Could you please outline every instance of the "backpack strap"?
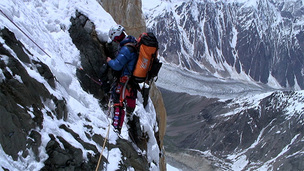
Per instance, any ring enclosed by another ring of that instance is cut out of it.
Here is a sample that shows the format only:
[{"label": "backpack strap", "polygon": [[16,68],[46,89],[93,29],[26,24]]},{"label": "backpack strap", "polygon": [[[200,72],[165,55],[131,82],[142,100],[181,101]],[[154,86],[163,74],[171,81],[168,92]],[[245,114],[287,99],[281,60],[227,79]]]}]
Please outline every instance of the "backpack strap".
[{"label": "backpack strap", "polygon": [[127,43],[123,46],[125,46],[129,49],[131,53],[138,53],[136,45],[138,44],[135,43]]},{"label": "backpack strap", "polygon": [[[131,43],[127,43],[123,46],[125,46],[129,49],[131,53],[135,53],[138,54],[137,48],[136,47],[136,43],[133,43],[129,42]],[[128,63],[126,63],[123,68],[122,70],[124,70],[126,67],[128,71],[132,74],[132,73],[128,67],[127,68]]]}]

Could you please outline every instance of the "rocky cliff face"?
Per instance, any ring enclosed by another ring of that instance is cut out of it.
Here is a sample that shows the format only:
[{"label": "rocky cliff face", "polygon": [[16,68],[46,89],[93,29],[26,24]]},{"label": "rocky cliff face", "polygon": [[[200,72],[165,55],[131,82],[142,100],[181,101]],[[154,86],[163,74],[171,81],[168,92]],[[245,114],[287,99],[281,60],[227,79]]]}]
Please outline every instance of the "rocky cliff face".
[{"label": "rocky cliff face", "polygon": [[296,89],[304,89],[304,84],[303,57],[304,53],[303,24],[304,18],[303,7],[304,5],[302,0],[291,1],[256,0],[244,3],[236,1],[231,2],[227,1],[213,1],[206,0],[202,1],[192,1],[172,3],[164,1],[158,6],[147,12],[148,24],[148,28],[156,32],[163,46],[160,49],[160,54],[168,61],[180,65],[189,69],[202,72],[207,71],[222,77],[240,77],[244,74],[257,81],[274,85],[276,80],[282,87],[292,87]]},{"label": "rocky cliff face", "polygon": [[[62,41],[55,42],[65,47],[56,48],[54,54],[59,56],[49,56],[42,62],[39,57],[44,56],[35,51],[38,46],[29,49],[16,38],[16,32],[21,38],[26,36],[13,26],[14,33],[5,27],[7,25],[11,26],[12,21],[4,24],[0,31],[0,107],[1,127],[0,148],[1,168],[7,170],[95,170],[100,154],[101,144],[105,141],[108,119],[101,109],[106,109],[108,87],[95,84],[90,77],[103,79],[107,78],[111,81],[112,75],[106,70],[104,75],[100,75],[100,70],[103,65],[108,54],[105,42],[100,42],[95,29],[95,24],[85,15],[78,11],[73,11],[73,6],[69,6],[73,12],[72,17],[66,14],[68,27],[56,20],[54,26],[50,18],[47,26],[42,22],[38,29],[44,29],[45,38],[54,37],[46,34],[56,34]],[[165,168],[164,160],[159,160],[159,155],[164,153],[163,147],[161,147],[164,133],[157,128],[157,122],[149,131],[141,128],[139,116],[134,114],[133,120],[126,124],[134,126],[127,133],[128,137],[133,136],[132,140],[116,137],[114,132],[109,138],[106,148],[108,156],[102,155],[100,169],[107,169],[109,165],[113,164],[113,158],[119,158],[116,163],[120,170],[127,170],[131,168],[138,170],[148,170],[152,168]],[[18,1],[6,4],[14,12],[6,11],[22,24],[26,25],[19,16],[28,14],[15,8],[10,4],[19,5]],[[75,56],[61,56],[66,47],[75,48],[74,51],[79,50],[79,54]],[[25,11],[34,4],[45,9],[49,6],[30,2],[25,5]],[[156,155],[148,156],[150,146],[153,146],[153,151],[157,151]],[[64,44],[65,35],[71,44]],[[152,115],[156,117],[154,108],[150,107]],[[8,22],[5,17],[1,16],[0,20]],[[57,4],[47,4],[58,9]],[[68,61],[69,57],[74,58],[72,62]],[[165,126],[160,122],[164,131]],[[37,26],[33,24],[29,28]],[[154,97],[161,98],[161,95]],[[108,142],[112,138],[113,142]]]},{"label": "rocky cliff face", "polygon": [[41,144],[41,137],[39,133],[35,128],[42,128],[43,117],[41,111],[44,107],[44,100],[49,100],[56,105],[53,112],[53,117],[60,119],[66,118],[67,114],[65,102],[65,99],[58,99],[47,91],[44,85],[30,76],[22,65],[21,61],[27,64],[32,64],[34,69],[39,71],[42,76],[47,79],[50,85],[55,86],[55,80],[53,75],[45,64],[40,61],[31,60],[24,49],[24,45],[15,38],[14,34],[7,29],[2,29],[0,33],[1,37],[5,40],[5,42],[20,58],[18,59],[14,58],[10,51],[1,44],[0,52],[1,56],[0,60],[1,70],[0,93],[1,101],[0,99],[1,123],[1,136],[0,143],[4,152],[10,155],[14,160],[18,160],[18,152],[23,151],[22,155],[27,156],[28,154],[27,148],[32,148],[35,154],[38,155],[38,148]]},{"label": "rocky cliff face", "polygon": [[[5,46],[1,44],[0,52],[1,58],[0,62],[1,74],[0,90],[1,127],[0,131],[1,135],[0,143],[4,152],[16,161],[23,157],[32,160],[32,166],[27,166],[28,170],[33,170],[37,169],[33,163],[41,161],[40,160],[44,161],[44,166],[41,170],[56,170],[60,169],[71,170],[95,170],[100,152],[94,143],[99,144],[105,140],[101,134],[88,135],[91,133],[85,133],[93,142],[89,143],[80,138],[80,132],[76,132],[71,127],[70,122],[62,122],[60,120],[66,121],[68,114],[66,103],[66,99],[59,99],[47,90],[46,85],[39,82],[34,78],[29,75],[23,64],[31,66],[32,70],[38,71],[45,80],[55,89],[55,84],[56,80],[49,67],[39,60],[32,60],[28,55],[28,50],[15,38],[14,34],[7,29],[2,29],[0,33],[1,37],[5,40]],[[108,146],[109,150],[119,148],[122,152],[124,156],[128,156],[123,167],[133,167],[140,170],[149,170],[149,165],[145,156],[139,155],[130,142],[119,138],[116,145],[112,144]],[[85,16],[78,14],[76,19],[72,22],[75,26],[71,27],[71,33],[77,27],[77,34],[72,34],[72,37],[77,35],[80,41],[86,39],[87,44],[86,48],[96,48],[96,50],[87,52],[92,57],[97,53],[104,57],[103,52],[95,45],[98,45],[83,27],[86,22],[90,22]],[[42,130],[47,128],[45,124],[49,118],[53,122],[60,122],[58,129],[66,133],[65,135],[72,136],[68,139],[58,132],[47,132],[48,138],[42,136]],[[87,90],[91,91],[99,98],[100,92],[96,88],[87,86],[92,85],[90,81],[85,79],[80,78],[83,85],[86,85]],[[73,137],[81,144],[81,148],[73,146],[70,141]],[[88,160],[83,159],[84,150],[90,150],[97,155],[87,154]],[[89,130],[92,130],[91,121],[87,118],[88,124],[84,124]],[[48,156],[47,159],[40,155],[41,150],[46,152]],[[16,168],[23,168],[19,165],[16,165],[11,160],[10,167],[14,164]],[[83,117],[83,113],[79,113],[79,120]],[[102,158],[102,162],[108,162],[107,158]],[[7,44],[12,51],[6,49]],[[83,62],[84,66],[89,63]],[[16,54],[16,57],[11,53]],[[44,114],[46,110],[47,115]]]},{"label": "rocky cliff face", "polygon": [[125,27],[127,34],[132,35],[136,37],[138,37],[141,33],[146,31],[146,26],[144,18],[142,12],[142,4],[141,0],[119,0],[115,1],[109,0],[101,0],[101,3],[104,9],[111,14],[114,19],[117,23],[122,25]]}]

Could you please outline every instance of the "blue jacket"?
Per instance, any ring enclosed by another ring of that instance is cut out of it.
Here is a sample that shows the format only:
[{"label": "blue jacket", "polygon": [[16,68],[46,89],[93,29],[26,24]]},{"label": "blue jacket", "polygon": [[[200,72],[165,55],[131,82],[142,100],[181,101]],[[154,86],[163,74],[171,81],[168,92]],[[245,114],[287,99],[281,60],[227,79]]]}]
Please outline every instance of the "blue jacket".
[{"label": "blue jacket", "polygon": [[128,75],[131,76],[135,67],[137,60],[138,56],[136,50],[132,47],[127,47],[126,43],[136,43],[136,41],[135,37],[131,36],[129,36],[121,42],[120,43],[121,49],[120,49],[116,58],[109,61],[108,64],[111,68],[117,71],[119,71],[123,69],[122,76]]}]

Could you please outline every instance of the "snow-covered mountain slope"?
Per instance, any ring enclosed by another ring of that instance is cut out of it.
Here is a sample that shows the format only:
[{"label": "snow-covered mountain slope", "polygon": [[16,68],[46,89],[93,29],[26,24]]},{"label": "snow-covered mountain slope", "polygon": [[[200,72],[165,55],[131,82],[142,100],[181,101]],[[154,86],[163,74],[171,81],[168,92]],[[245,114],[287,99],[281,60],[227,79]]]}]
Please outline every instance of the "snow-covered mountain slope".
[{"label": "snow-covered mountain slope", "polygon": [[258,82],[264,83],[276,88],[281,87],[293,88],[299,90],[304,88],[304,57],[304,34],[303,30],[304,16],[303,10],[304,2],[301,0],[292,0],[288,1],[284,0],[277,1],[265,0],[236,0],[232,1],[194,0],[185,1],[175,0],[171,1],[163,0],[157,0],[152,3],[148,0],[143,0],[143,9],[147,22],[147,27],[151,30],[156,33],[162,45],[160,48],[160,55],[167,61],[191,70],[201,72],[208,72],[218,77],[225,78],[230,78],[238,80],[245,80],[252,79]]},{"label": "snow-covered mountain slope", "polygon": [[[304,126],[304,96],[303,91],[294,92],[290,91],[283,92],[279,91],[240,97],[225,101],[197,96],[193,96],[183,93],[174,93],[167,90],[162,90],[163,95],[168,115],[166,146],[167,151],[175,146],[179,153],[183,149],[189,149],[194,153],[210,160],[214,168],[221,170],[231,170],[235,171],[246,170],[303,170],[304,134],[303,130]],[[184,163],[191,167],[191,161],[190,161]],[[174,149],[170,152],[177,152]]]},{"label": "snow-covered mountain slope", "polygon": [[[1,0],[0,5],[0,101],[0,170],[95,170],[102,147],[110,122],[107,111],[102,108],[100,99],[95,98],[97,92],[90,92],[90,85],[94,85],[94,82],[77,77],[79,73],[78,67],[88,67],[88,59],[80,52],[86,50],[91,53],[101,54],[99,61],[106,58],[102,42],[107,41],[108,30],[112,25],[116,24],[113,19],[101,6],[96,0],[42,1],[31,0],[27,1],[17,1]],[[121,138],[116,134],[111,127],[101,162],[100,168],[108,170],[159,170],[159,158],[160,150],[155,135],[158,129],[154,107],[150,100],[147,108],[143,107],[141,98],[139,95],[134,115],[138,118],[139,130],[147,137],[144,148],[137,146],[129,135],[126,122],[123,127]],[[91,48],[85,49],[80,49],[73,43],[85,36],[87,41],[79,42]],[[76,28],[73,24],[81,26],[82,30],[71,30],[71,27]],[[95,69],[99,69],[98,63],[91,63]],[[94,33],[95,37],[89,37]]]}]

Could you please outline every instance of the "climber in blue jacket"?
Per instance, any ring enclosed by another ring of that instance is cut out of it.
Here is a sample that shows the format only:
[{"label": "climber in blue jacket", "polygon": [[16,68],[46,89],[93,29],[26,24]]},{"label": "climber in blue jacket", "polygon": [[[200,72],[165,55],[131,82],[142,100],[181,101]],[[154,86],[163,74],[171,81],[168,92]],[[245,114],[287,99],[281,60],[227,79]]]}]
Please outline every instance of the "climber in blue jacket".
[{"label": "climber in blue jacket", "polygon": [[[136,99],[137,91],[136,87],[130,79],[136,64],[138,56],[135,46],[137,41],[136,41],[135,37],[127,35],[124,30],[124,27],[120,25],[116,25],[111,28],[109,32],[109,36],[112,41],[119,43],[120,49],[118,53],[114,59],[107,57],[107,63],[113,70],[117,71],[121,71],[120,78],[117,78],[117,82],[112,89],[111,94],[114,104],[114,110],[113,125],[116,130],[120,133],[124,121],[125,113],[124,109],[126,108],[127,114],[131,114],[134,110],[136,105]],[[126,106],[123,105],[126,104]]]},{"label": "climber in blue jacket", "polygon": [[117,71],[123,70],[122,76],[128,75],[126,76],[131,76],[134,69],[135,65],[137,61],[137,54],[135,51],[134,47],[129,47],[127,46],[132,46],[136,43],[136,39],[132,36],[128,36],[125,38],[120,43],[121,49],[120,49],[118,54],[115,59],[111,59],[109,56],[107,59],[108,65],[113,69]]}]

